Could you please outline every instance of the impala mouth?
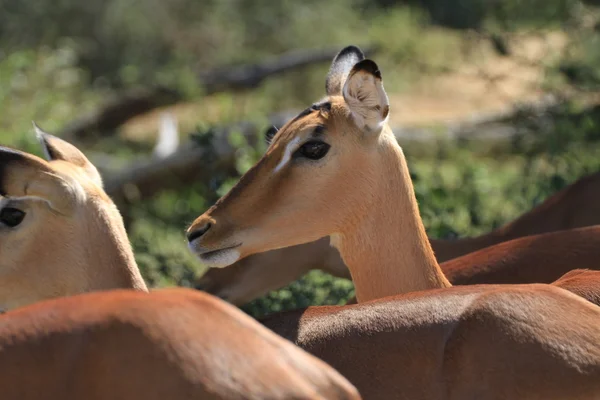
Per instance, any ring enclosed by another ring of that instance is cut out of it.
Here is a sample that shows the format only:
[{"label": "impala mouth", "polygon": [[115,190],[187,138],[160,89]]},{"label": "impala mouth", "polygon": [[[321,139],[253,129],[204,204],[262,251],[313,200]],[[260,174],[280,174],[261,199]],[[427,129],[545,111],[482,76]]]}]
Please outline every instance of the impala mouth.
[{"label": "impala mouth", "polygon": [[226,247],[220,249],[207,251],[203,251],[199,249],[196,249],[190,246],[192,251],[196,253],[197,257],[206,265],[211,268],[223,268],[228,266],[234,263],[238,260],[240,256],[240,252],[236,249],[241,246],[241,243],[235,245]]}]

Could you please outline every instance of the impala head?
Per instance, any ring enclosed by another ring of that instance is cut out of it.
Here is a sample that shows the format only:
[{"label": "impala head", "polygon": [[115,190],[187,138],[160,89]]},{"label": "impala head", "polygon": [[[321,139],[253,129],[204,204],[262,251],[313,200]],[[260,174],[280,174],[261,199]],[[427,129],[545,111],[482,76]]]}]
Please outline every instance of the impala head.
[{"label": "impala head", "polygon": [[356,47],[351,46],[342,50],[334,59],[326,81],[326,97],[315,103],[286,124],[274,136],[270,145],[262,159],[248,171],[232,189],[189,227],[187,234],[191,248],[203,262],[213,267],[225,267],[251,254],[313,241],[322,237],[360,228],[370,208],[378,206],[371,189],[383,183],[381,177],[386,168],[386,154],[390,140],[396,142],[387,125],[389,106],[379,69],[373,61],[364,59],[362,52]]},{"label": "impala head", "polygon": [[129,287],[145,289],[145,285],[137,269],[120,214],[102,188],[102,182],[98,171],[78,149],[63,140],[43,132],[35,125],[36,131],[48,161],[26,153],[0,146],[0,265],[0,308],[5,310],[49,298],[80,293],[94,290]]}]

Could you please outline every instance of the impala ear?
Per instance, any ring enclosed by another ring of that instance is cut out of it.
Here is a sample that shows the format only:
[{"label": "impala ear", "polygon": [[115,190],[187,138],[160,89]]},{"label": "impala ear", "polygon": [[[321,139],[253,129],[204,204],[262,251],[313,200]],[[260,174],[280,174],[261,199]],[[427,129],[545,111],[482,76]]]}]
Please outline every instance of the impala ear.
[{"label": "impala ear", "polygon": [[354,46],[348,46],[343,49],[337,54],[332,63],[326,80],[326,93],[328,96],[341,95],[343,86],[353,66],[360,61],[364,59],[364,55],[358,47]]},{"label": "impala ear", "polygon": [[59,138],[44,131],[34,122],[33,123],[34,128],[37,137],[42,147],[44,153],[48,161],[54,161],[61,160],[82,168],[88,177],[94,182],[101,187],[103,186],[101,176],[96,168],[78,148],[71,144]]},{"label": "impala ear", "polygon": [[353,66],[343,86],[343,96],[351,112],[355,122],[358,127],[371,133],[379,133],[387,120],[389,115],[389,101],[386,93],[383,87],[382,76],[376,63],[371,60],[366,59],[359,62]]},{"label": "impala ear", "polygon": [[67,215],[73,212],[78,201],[85,196],[82,187],[76,182],[64,179],[55,172],[48,162],[30,154],[4,147],[0,147],[0,195],[7,197],[22,197],[27,196],[36,197],[46,201],[52,209],[63,215]]}]

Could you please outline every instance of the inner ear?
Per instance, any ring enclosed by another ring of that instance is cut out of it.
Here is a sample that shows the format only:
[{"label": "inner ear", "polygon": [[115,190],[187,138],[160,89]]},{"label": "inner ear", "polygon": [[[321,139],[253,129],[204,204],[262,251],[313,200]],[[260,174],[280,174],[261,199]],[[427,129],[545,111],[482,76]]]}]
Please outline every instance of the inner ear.
[{"label": "inner ear", "polygon": [[353,116],[355,122],[359,128],[376,133],[380,132],[389,115],[389,101],[383,86],[382,76],[376,63],[368,59],[359,62],[352,68],[344,85],[343,90],[343,96]]},{"label": "inner ear", "polygon": [[90,179],[100,186],[102,186],[102,180],[100,175],[95,167],[80,150],[73,145],[59,138],[44,131],[34,122],[33,125],[38,139],[42,147],[44,153],[48,161],[54,161],[61,160],[82,168],[86,173]]},{"label": "inner ear", "polygon": [[326,79],[326,92],[328,96],[341,95],[343,86],[350,72],[355,64],[364,59],[364,55],[358,47],[354,46],[347,46],[337,54],[332,63]]}]

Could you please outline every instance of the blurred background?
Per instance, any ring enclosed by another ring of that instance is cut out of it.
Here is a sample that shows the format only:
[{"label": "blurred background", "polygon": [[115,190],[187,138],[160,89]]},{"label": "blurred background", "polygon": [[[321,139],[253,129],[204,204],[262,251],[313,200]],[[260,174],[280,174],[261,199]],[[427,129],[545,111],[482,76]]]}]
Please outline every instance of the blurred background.
[{"label": "blurred background", "polygon": [[[41,155],[31,127],[31,121],[79,146],[102,171],[108,191],[122,211],[139,265],[147,282],[154,287],[174,285],[193,286],[206,269],[188,252],[183,232],[186,226],[232,186],[266,149],[265,129],[279,125],[324,95],[324,79],[333,55],[348,43],[358,45],[380,65],[391,104],[391,124],[406,152],[425,225],[431,237],[444,238],[482,234],[510,221],[580,177],[600,170],[600,1],[552,0],[279,0],[85,0],[0,0],[0,143]],[[315,270],[292,284],[242,307],[253,316],[314,304],[343,304],[353,293],[352,283]]]}]

